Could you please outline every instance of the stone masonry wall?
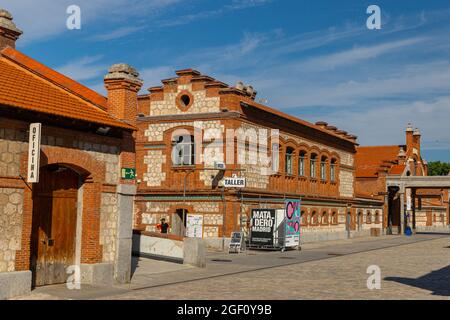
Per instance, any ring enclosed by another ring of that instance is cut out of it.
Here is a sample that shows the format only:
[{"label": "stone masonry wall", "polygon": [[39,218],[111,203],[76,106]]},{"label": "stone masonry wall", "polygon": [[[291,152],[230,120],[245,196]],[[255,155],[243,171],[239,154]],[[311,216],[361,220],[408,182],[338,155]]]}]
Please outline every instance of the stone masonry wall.
[{"label": "stone masonry wall", "polygon": [[19,189],[5,188],[0,188],[0,272],[10,272],[15,271],[15,252],[21,249],[22,224],[23,204],[23,190]]},{"label": "stone masonry wall", "polygon": [[344,197],[349,197],[349,198],[354,196],[354,172],[346,170],[342,168],[341,168],[339,176],[340,181],[339,192],[340,190],[340,195]]},{"label": "stone masonry wall", "polygon": [[100,232],[100,243],[103,247],[103,262],[112,262],[115,260],[116,246],[117,225],[118,213],[118,199],[117,194],[109,193],[104,193],[103,192],[101,202]]},{"label": "stone masonry wall", "polygon": [[[171,226],[172,213],[170,210],[179,206],[182,208],[184,204],[183,202],[161,202],[157,201],[153,202],[149,202],[144,203],[144,208],[142,212],[142,225],[146,231],[153,232],[158,232],[156,226],[163,217]],[[219,204],[215,202],[187,202],[188,205],[193,207],[194,211],[188,213],[203,215],[204,237],[206,238],[219,237],[219,229],[223,224],[223,216],[220,211]]]},{"label": "stone masonry wall", "polygon": [[[164,100],[158,101],[151,101],[150,108],[150,116],[154,116],[169,115],[191,113],[195,113],[220,112],[220,97],[206,97],[206,90],[192,91],[192,85],[188,84],[186,85],[179,85],[177,92],[164,93]],[[182,111],[177,107],[176,100],[178,94],[185,90],[191,92],[194,98],[192,106],[186,111]]]}]

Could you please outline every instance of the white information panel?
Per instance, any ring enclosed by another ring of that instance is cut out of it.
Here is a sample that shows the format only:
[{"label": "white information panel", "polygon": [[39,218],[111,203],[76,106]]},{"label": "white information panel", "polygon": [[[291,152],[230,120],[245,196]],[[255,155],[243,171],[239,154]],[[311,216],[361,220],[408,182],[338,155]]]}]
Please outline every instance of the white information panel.
[{"label": "white information panel", "polygon": [[203,215],[188,214],[187,216],[186,225],[186,237],[191,238],[203,238]]}]

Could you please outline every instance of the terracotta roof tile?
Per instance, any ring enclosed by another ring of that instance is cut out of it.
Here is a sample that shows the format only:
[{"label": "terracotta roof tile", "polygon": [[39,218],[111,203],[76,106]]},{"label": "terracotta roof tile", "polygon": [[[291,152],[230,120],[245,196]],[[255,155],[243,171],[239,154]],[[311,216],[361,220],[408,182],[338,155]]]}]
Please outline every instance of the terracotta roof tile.
[{"label": "terracotta roof tile", "polygon": [[[397,161],[397,157],[401,146],[397,145],[392,146],[385,146],[363,147],[357,147],[356,158],[355,156],[356,166],[356,177],[378,177],[378,171],[382,169],[382,167],[388,164],[389,162],[393,165]],[[391,165],[388,165],[387,168],[391,167]]]},{"label": "terracotta roof tile", "polygon": [[[11,48],[7,48],[1,52],[0,63],[0,104],[32,111],[56,115],[73,119],[81,120],[109,126],[130,129],[135,129],[135,127],[112,117],[102,108],[90,101],[92,99],[97,99],[91,90],[84,87],[76,82],[65,77]],[[11,55],[18,57],[19,62],[11,59]],[[70,89],[66,89],[64,85],[69,85]],[[26,61],[26,66],[19,61]],[[87,97],[81,95],[86,93]],[[106,108],[106,99],[104,103]],[[99,98],[97,102],[101,102]],[[37,70],[33,69],[35,66]]]},{"label": "terracotta roof tile", "polygon": [[405,171],[406,165],[401,165],[397,164],[392,166],[389,172],[389,174],[396,175],[401,175]]},{"label": "terracotta roof tile", "polygon": [[84,99],[87,100],[105,110],[107,109],[107,100],[104,96],[63,75],[16,50],[10,47],[7,47],[1,51],[1,55],[11,60],[29,70],[61,86]]}]

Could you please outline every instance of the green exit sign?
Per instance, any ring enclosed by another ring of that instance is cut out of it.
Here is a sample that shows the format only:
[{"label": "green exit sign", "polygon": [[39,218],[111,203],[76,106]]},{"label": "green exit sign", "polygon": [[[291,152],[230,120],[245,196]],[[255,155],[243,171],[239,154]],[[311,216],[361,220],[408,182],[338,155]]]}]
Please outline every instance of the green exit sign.
[{"label": "green exit sign", "polygon": [[136,169],[132,168],[122,168],[122,173],[121,175],[122,179],[131,180],[137,179],[136,178]]}]

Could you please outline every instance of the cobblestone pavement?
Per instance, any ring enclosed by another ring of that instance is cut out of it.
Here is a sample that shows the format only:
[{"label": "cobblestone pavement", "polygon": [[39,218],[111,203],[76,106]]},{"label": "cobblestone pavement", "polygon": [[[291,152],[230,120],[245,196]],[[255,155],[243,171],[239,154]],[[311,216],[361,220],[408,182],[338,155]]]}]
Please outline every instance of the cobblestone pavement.
[{"label": "cobblestone pavement", "polygon": [[[83,290],[70,292],[63,286],[46,287],[35,290],[27,299],[206,299],[247,299],[251,300],[264,299],[450,299],[450,235],[418,235],[410,238],[399,236],[390,237],[357,239],[305,245],[302,251],[276,252],[249,252],[238,255],[228,255],[221,253],[209,253],[207,269],[201,269],[147,260],[140,261],[135,275],[131,284],[112,288],[98,288],[85,286]],[[366,283],[369,276],[366,272],[369,265],[378,265],[381,269],[382,276],[381,290],[368,290]]]},{"label": "cobblestone pavement", "polygon": [[[450,299],[450,237],[434,240],[426,241],[395,247],[353,254],[297,264],[272,268],[177,284],[140,290],[111,297],[113,299],[247,299],[255,300],[260,299],[442,299]],[[369,276],[366,272],[369,265],[377,265],[381,268],[382,279],[381,290],[369,290],[366,283]]]}]

